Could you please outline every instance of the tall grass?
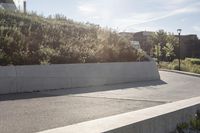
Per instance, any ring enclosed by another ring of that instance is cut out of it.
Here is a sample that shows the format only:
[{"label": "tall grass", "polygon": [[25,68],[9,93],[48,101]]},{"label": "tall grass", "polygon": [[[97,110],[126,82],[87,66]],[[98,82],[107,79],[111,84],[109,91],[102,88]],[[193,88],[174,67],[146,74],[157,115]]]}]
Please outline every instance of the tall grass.
[{"label": "tall grass", "polygon": [[[184,71],[189,72],[196,73],[200,74],[200,59],[196,58],[186,58],[185,60],[181,60],[181,70]],[[160,62],[160,68],[162,68],[174,70],[178,70],[179,66],[178,68],[178,61],[177,59],[172,62]]]}]

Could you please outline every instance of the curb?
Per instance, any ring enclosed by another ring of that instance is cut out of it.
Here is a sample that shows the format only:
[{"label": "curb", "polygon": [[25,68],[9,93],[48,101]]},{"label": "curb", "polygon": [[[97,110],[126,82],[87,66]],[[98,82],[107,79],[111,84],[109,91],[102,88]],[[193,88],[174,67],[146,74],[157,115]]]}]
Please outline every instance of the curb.
[{"label": "curb", "polygon": [[181,71],[175,70],[163,69],[159,69],[159,71],[161,71],[172,72],[186,75],[190,76],[199,77],[200,79],[200,74],[199,74],[188,72]]}]

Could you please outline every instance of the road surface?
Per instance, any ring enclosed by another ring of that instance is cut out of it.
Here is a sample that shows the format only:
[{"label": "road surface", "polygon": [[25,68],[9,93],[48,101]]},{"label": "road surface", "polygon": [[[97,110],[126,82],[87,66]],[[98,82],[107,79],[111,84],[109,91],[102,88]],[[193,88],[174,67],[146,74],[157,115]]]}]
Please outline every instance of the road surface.
[{"label": "road surface", "polygon": [[81,122],[90,120],[109,116],[132,111],[141,109],[166,103],[189,98],[194,97],[200,96],[200,78],[175,73],[160,71],[161,81],[155,81],[132,83],[113,85],[98,87],[67,89],[50,91],[30,93],[18,94],[0,95],[0,133],[25,133],[41,131],[45,130],[69,125]]}]

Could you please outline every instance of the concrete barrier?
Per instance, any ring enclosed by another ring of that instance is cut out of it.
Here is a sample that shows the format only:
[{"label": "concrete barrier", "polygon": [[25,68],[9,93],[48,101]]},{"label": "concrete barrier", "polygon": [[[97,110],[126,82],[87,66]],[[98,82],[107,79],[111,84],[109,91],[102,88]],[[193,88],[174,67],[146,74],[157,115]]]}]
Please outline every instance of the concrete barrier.
[{"label": "concrete barrier", "polygon": [[200,97],[196,97],[196,98],[189,99],[176,102],[157,106],[132,112],[127,113],[108,117],[90,121],[80,123],[63,127],[48,130],[40,132],[41,133],[79,133],[81,130],[81,133],[103,133],[101,132],[108,133],[169,133],[175,130],[178,123],[187,122],[195,115],[196,111],[200,109]]},{"label": "concrete barrier", "polygon": [[99,63],[77,64],[55,65],[43,65],[21,66],[16,66],[0,67],[0,94],[10,93],[23,92],[28,92],[46,90],[66,88],[71,88],[104,85],[109,84],[122,83],[140,81],[155,80],[159,80],[160,78],[157,67],[155,62],[125,62],[123,63]]}]

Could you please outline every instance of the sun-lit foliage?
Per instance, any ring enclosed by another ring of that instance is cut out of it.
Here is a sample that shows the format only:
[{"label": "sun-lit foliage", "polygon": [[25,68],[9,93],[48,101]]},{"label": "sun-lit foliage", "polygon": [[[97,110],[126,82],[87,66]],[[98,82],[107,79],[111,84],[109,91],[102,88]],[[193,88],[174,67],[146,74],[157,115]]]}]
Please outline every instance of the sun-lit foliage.
[{"label": "sun-lit foliage", "polygon": [[[181,60],[181,70],[184,71],[195,73],[196,73],[200,74],[200,59],[194,58],[186,58],[185,60]],[[175,60],[172,62],[160,62],[160,68],[168,69],[177,70],[179,69],[178,62],[177,58],[176,60]]]},{"label": "sun-lit foliage", "polygon": [[[173,34],[165,32],[166,31],[160,30],[156,32],[150,37],[150,40],[152,44],[154,47],[154,57],[160,56],[159,57],[161,61],[168,61],[169,61],[169,62],[174,60],[178,55],[177,54],[178,44],[178,40]],[[159,46],[159,51],[158,49]]]},{"label": "sun-lit foliage", "polygon": [[14,64],[12,65],[37,64],[50,64],[73,63],[81,63],[104,62],[117,62],[134,61],[145,60],[144,56],[142,55],[130,45],[130,42],[126,39],[118,35],[118,33],[109,29],[105,29],[93,24],[87,23],[79,23],[72,20],[68,19],[64,16],[60,15],[50,16],[47,18],[39,16],[35,13],[24,14],[19,12],[15,12],[0,10],[0,65],[7,65]]}]

